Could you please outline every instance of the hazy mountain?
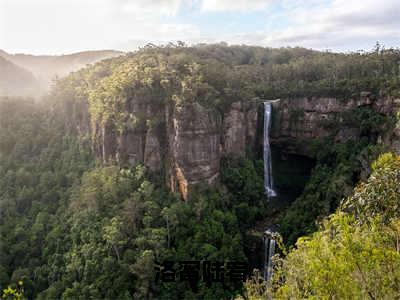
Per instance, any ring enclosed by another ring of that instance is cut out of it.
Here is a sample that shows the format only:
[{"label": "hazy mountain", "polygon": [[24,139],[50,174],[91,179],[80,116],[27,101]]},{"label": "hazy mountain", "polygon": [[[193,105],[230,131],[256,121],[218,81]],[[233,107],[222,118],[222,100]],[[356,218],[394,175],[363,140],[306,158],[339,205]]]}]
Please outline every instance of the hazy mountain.
[{"label": "hazy mountain", "polygon": [[71,72],[76,71],[88,65],[104,59],[121,55],[123,52],[111,50],[91,51],[87,51],[64,55],[40,55],[18,54],[10,54],[0,49],[0,56],[6,59],[16,65],[30,71],[36,78],[40,85],[41,92],[48,90],[51,84],[52,80],[58,77],[63,77],[67,75]]},{"label": "hazy mountain", "polygon": [[29,71],[23,68],[0,56],[0,96],[36,96],[40,91],[40,85],[34,75]]}]

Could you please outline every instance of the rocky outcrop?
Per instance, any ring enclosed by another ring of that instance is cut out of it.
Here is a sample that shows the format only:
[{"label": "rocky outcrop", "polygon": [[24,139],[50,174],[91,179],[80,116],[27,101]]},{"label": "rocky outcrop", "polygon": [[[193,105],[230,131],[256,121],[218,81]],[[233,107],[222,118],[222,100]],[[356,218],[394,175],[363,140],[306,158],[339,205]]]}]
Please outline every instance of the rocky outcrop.
[{"label": "rocky outcrop", "polygon": [[170,175],[171,189],[176,192],[178,187],[184,199],[186,199],[188,194],[188,186],[203,182],[210,184],[214,183],[218,177],[219,173],[220,153],[220,139],[218,119],[216,113],[206,109],[196,102],[174,107],[168,113],[167,118],[170,122],[168,134],[170,154],[172,162]]},{"label": "rocky outcrop", "polygon": [[231,104],[230,109],[223,115],[222,144],[223,155],[229,155],[235,157],[245,156],[248,151],[253,151],[256,144],[257,136],[257,129],[259,116],[258,113],[258,102],[252,102],[244,103],[239,101]]},{"label": "rocky outcrop", "polygon": [[144,150],[144,157],[143,161],[146,166],[152,171],[155,172],[160,170],[161,168],[162,161],[161,160],[161,148],[159,139],[156,134],[155,129],[151,128],[151,129],[147,130],[145,141]]},{"label": "rocky outcrop", "polygon": [[[128,162],[131,166],[135,165],[144,161],[144,152],[146,139],[146,135],[147,135],[146,131],[138,130],[132,130],[128,129],[123,131],[120,135],[118,142],[118,150],[115,154],[115,158],[117,161]],[[113,157],[107,156],[109,157],[103,155],[103,158],[107,161]]]},{"label": "rocky outcrop", "polygon": [[261,139],[260,137],[263,133],[259,134],[262,130],[262,128],[259,128],[259,120],[260,122],[261,118],[259,115],[259,106],[257,102],[252,102],[254,103],[249,102],[247,106],[245,113],[245,118],[246,140],[246,151],[253,152],[256,150],[257,145],[257,141]]},{"label": "rocky outcrop", "polygon": [[340,143],[357,139],[360,135],[360,129],[344,122],[343,121],[343,113],[348,112],[363,106],[369,107],[379,114],[386,115],[392,115],[397,108],[396,103],[398,100],[392,98],[372,99],[370,93],[363,92],[358,99],[341,100],[336,98],[324,98],[320,97],[302,98],[282,99],[273,103],[273,123],[271,133],[271,143],[284,149],[285,151],[308,156],[313,156],[312,141],[319,140],[329,137],[333,138],[335,142]]},{"label": "rocky outcrop", "polygon": [[226,115],[224,119],[223,126],[223,145],[224,153],[228,153],[234,156],[242,156],[245,154],[246,138],[245,113],[242,109],[242,102],[236,102],[232,104],[231,109]]},{"label": "rocky outcrop", "polygon": [[[284,99],[273,102],[273,121],[271,133],[271,143],[283,147],[285,151],[305,155],[310,155],[309,142],[316,139],[321,139],[332,135],[332,131],[329,125],[338,122],[339,113],[357,106],[355,102],[343,102],[335,98],[318,98],[306,98]],[[347,139],[345,132],[338,135],[338,139]]]},{"label": "rocky outcrop", "polygon": [[374,109],[378,112],[382,114],[392,116],[394,122],[394,126],[393,130],[389,131],[379,139],[381,143],[390,146],[391,150],[400,155],[400,98],[389,97],[385,97],[377,100],[373,105]]},{"label": "rocky outcrop", "polygon": [[[241,157],[261,149],[263,116],[262,101],[233,102],[224,112],[202,106],[199,102],[165,103],[157,99],[145,100],[132,99],[126,106],[123,116],[123,126],[117,129],[115,123],[94,124],[88,129],[90,122],[86,112],[78,113],[77,109],[70,109],[73,120],[68,123],[75,123],[75,131],[82,133],[89,129],[94,153],[105,162],[114,161],[133,166],[139,163],[146,165],[153,172],[164,171],[165,178],[170,189],[181,194],[183,199],[187,199],[192,187],[202,183],[211,184],[218,182],[221,156]],[[352,99],[345,101],[334,98],[305,98],[283,99],[273,101],[272,126],[270,133],[271,145],[278,147],[284,152],[313,157],[314,153],[311,148],[312,142],[328,137],[339,143],[357,139],[361,131],[350,124],[343,127],[343,113],[366,105],[382,115],[393,115],[400,107],[400,99],[384,98],[376,100],[372,99],[369,93],[362,93],[358,100]],[[398,123],[390,135],[381,137],[381,142],[392,146],[394,150],[400,152],[400,123]],[[79,109],[85,109],[82,104]]]},{"label": "rocky outcrop", "polygon": [[222,114],[216,110],[204,107],[197,102],[188,102],[178,105],[172,103],[151,105],[143,101],[132,101],[126,108],[124,115],[124,127],[118,131],[111,121],[104,124],[93,124],[92,129],[92,146],[95,154],[105,162],[115,161],[133,166],[139,163],[146,165],[151,171],[156,172],[160,171],[164,165],[167,182],[172,191],[180,193],[184,199],[187,199],[190,189],[200,183],[213,184],[217,182],[219,177],[221,156],[226,155],[237,157],[245,156],[247,151],[252,151],[256,145],[258,120],[259,118],[257,102],[250,103],[234,102],[226,113]]},{"label": "rocky outcrop", "polygon": [[394,136],[393,136],[391,141],[390,142],[391,147],[393,150],[395,152],[400,155],[400,121],[397,121],[394,131]]},{"label": "rocky outcrop", "polygon": [[101,158],[104,163],[112,161],[133,166],[140,163],[146,165],[151,171],[155,172],[160,170],[162,165],[162,152],[161,137],[162,133],[157,132],[159,123],[163,122],[164,110],[162,106],[152,105],[143,101],[138,101],[133,103],[129,103],[123,113],[123,125],[119,130],[112,121],[108,121],[104,124],[100,123],[95,123],[91,125],[92,147],[94,152],[98,158]]}]

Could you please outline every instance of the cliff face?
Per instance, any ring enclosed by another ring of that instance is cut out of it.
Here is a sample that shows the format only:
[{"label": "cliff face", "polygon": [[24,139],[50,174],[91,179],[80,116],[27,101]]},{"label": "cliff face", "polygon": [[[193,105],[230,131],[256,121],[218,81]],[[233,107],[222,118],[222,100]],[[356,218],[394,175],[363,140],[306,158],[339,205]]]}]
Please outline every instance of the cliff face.
[{"label": "cliff face", "polygon": [[220,168],[220,160],[222,155],[228,155],[236,157],[245,156],[247,150],[252,150],[256,144],[257,120],[257,103],[249,104],[246,105],[240,102],[233,102],[229,110],[222,114],[214,110],[208,109],[195,102],[173,107],[168,110],[167,117],[168,130],[167,134],[169,143],[169,156],[172,163],[169,168],[169,185],[173,191],[179,191],[185,200],[191,186],[201,183],[213,184],[218,180]]},{"label": "cliff face", "polygon": [[[124,120],[122,129],[118,130],[112,122],[104,124],[92,124],[92,142],[94,153],[105,162],[114,161],[131,165],[142,163],[155,173],[163,169],[168,186],[174,191],[179,192],[186,200],[192,187],[200,183],[214,184],[218,181],[221,157],[227,155],[237,157],[244,156],[260,147],[262,142],[262,127],[263,117],[262,102],[235,102],[223,113],[207,108],[196,102],[186,102],[182,104],[143,101],[130,101],[123,112]],[[331,126],[342,122],[343,113],[366,105],[382,115],[391,115],[400,108],[400,99],[388,98],[372,100],[368,93],[363,93],[359,99],[343,101],[335,98],[306,98],[273,100],[273,122],[270,134],[272,145],[279,147],[282,151],[312,157],[314,154],[310,146],[312,141],[331,137],[338,143],[357,138],[360,134],[359,129],[350,125]],[[394,150],[400,152],[400,122],[396,127],[392,135],[381,137],[381,142],[392,146]],[[78,114],[73,110],[79,132],[90,127],[84,124],[90,123],[87,112]]]},{"label": "cliff face", "polygon": [[308,98],[282,99],[273,103],[273,122],[271,134],[271,142],[287,151],[308,156],[313,156],[310,142],[332,136],[334,136],[335,141],[340,142],[344,142],[348,140],[357,138],[359,134],[358,128],[346,127],[341,127],[338,131],[328,125],[340,124],[341,113],[363,106],[370,105],[372,101],[366,96],[357,101],[353,100],[344,101],[334,98],[316,98],[318,97]]},{"label": "cliff face", "polygon": [[257,128],[259,116],[258,113],[258,108],[259,104],[255,103],[246,104],[239,102],[234,102],[228,111],[224,114],[224,118],[222,130],[222,144],[223,154],[237,157],[244,156],[248,150],[253,152],[257,138]]},{"label": "cliff face", "polygon": [[[368,107],[375,112],[384,116],[392,116],[400,109],[400,99],[389,97],[377,99],[372,99],[369,93],[363,92],[358,99],[341,100],[336,98],[323,98],[317,97],[307,98],[285,99],[273,102],[273,124],[271,132],[271,142],[285,151],[308,156],[313,156],[312,142],[329,137],[333,138],[335,142],[341,143],[359,138],[360,133],[359,127],[346,123],[343,119],[343,113],[347,112],[351,114],[356,109],[363,107]],[[395,151],[400,151],[399,143],[400,133],[398,129],[400,124],[397,124],[393,132],[380,137],[381,142],[391,147]]]},{"label": "cliff face", "polygon": [[199,182],[205,182],[211,184],[217,179],[219,172],[220,148],[219,121],[217,115],[203,107],[197,103],[190,103],[185,105],[172,107],[170,112],[168,110],[167,119],[169,124],[168,129],[169,155],[172,162],[169,176],[170,178],[170,185],[173,191],[180,191],[184,198],[186,199],[188,192],[188,187]]},{"label": "cliff face", "polygon": [[126,163],[133,166],[139,163],[143,163],[151,170],[155,172],[161,170],[162,158],[162,153],[163,131],[165,131],[164,108],[163,106],[147,103],[143,101],[132,101],[126,107],[123,113],[123,127],[118,129],[111,120],[103,124],[96,123],[91,125],[92,147],[97,157],[101,158],[104,163],[111,161],[116,161],[120,163]]},{"label": "cliff face", "polygon": [[190,188],[199,183],[213,184],[218,181],[220,168],[220,160],[222,155],[231,155],[236,157],[245,156],[248,150],[252,151],[256,144],[258,115],[257,110],[259,103],[245,104],[236,101],[224,115],[215,110],[207,108],[196,102],[190,102],[180,105],[134,100],[129,102],[123,113],[124,117],[123,128],[118,130],[113,122],[109,121],[104,124],[92,123],[88,113],[86,104],[68,103],[65,111],[68,115],[67,126],[71,128],[72,124],[76,133],[91,136],[93,150],[97,157],[105,163],[113,161],[133,166],[141,162],[153,172],[164,170],[168,186],[175,192],[179,192],[183,198],[187,199]]}]

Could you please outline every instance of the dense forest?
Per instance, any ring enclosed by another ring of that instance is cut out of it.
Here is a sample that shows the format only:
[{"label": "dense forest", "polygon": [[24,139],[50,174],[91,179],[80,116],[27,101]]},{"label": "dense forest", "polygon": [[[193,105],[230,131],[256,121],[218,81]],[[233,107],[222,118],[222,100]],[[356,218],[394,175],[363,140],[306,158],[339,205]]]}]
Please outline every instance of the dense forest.
[{"label": "dense forest", "polygon": [[[357,139],[339,143],[333,139],[315,140],[314,165],[308,178],[299,178],[301,194],[283,208],[268,202],[264,192],[262,155],[248,149],[245,157],[222,157],[219,182],[214,185],[203,184],[192,191],[186,201],[167,187],[165,166],[156,173],[142,164],[131,165],[123,158],[104,159],[99,157],[96,144],[96,133],[100,125],[112,125],[116,133],[123,133],[126,127],[138,128],[150,122],[144,118],[124,114],[124,109],[136,101],[156,107],[167,104],[179,107],[188,102],[196,102],[222,115],[234,101],[304,97],[335,97],[344,101],[357,98],[361,92],[368,91],[373,99],[400,96],[400,50],[377,47],[372,51],[342,54],[297,48],[276,49],[250,46],[202,45],[191,47],[180,44],[162,47],[148,46],[135,52],[104,60],[57,81],[48,95],[39,101],[28,98],[2,97],[0,102],[0,285],[2,298],[53,299],[270,299],[326,299],[380,298],[394,299],[400,296],[399,203],[400,158],[381,140],[395,128],[399,116],[378,113],[367,106],[340,115],[341,124],[328,124],[335,127],[350,123],[361,132]],[[167,261],[251,262],[255,251],[250,251],[255,239],[261,240],[260,224],[279,224],[280,239],[272,283],[265,282],[257,271],[250,270],[247,282],[228,280],[221,282],[183,281],[161,282],[157,276],[157,264]],[[89,127],[85,128],[82,114],[75,110],[86,106],[90,116]],[[156,114],[151,126],[159,128],[160,122]]]}]

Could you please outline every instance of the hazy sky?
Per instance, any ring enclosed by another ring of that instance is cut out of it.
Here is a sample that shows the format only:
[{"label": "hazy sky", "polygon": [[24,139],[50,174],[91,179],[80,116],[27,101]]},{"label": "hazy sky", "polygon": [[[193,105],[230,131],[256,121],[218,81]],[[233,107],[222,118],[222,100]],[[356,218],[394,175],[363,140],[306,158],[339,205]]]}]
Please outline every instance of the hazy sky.
[{"label": "hazy sky", "polygon": [[328,49],[340,51],[371,49],[378,40],[387,47],[400,47],[400,0],[310,0],[306,1],[292,0],[108,0],[0,0],[0,48],[10,52],[22,52],[38,54],[59,54],[91,49],[109,49],[134,50],[137,45],[142,45],[148,42],[163,42],[182,40],[189,43],[225,41],[229,43],[269,46],[303,46],[316,49]]}]

